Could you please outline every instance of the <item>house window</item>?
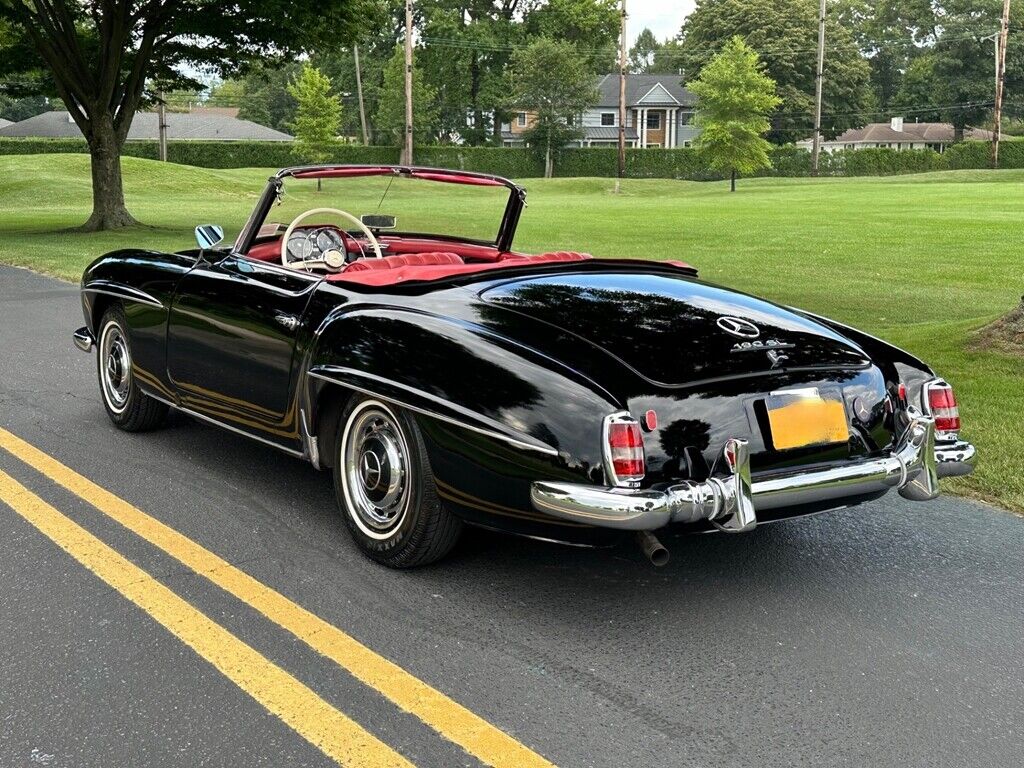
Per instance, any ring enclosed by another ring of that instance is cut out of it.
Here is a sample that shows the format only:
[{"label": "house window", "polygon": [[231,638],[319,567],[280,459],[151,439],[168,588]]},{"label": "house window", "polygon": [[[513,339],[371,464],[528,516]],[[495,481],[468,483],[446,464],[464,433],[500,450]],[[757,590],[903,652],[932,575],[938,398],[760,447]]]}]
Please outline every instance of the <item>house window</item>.
[{"label": "house window", "polygon": [[647,112],[646,124],[647,130],[657,130],[661,129],[661,120],[662,112]]},{"label": "house window", "polygon": [[615,126],[615,114],[606,112],[601,114],[601,126]]},{"label": "house window", "polygon": [[518,127],[527,127],[527,112],[519,112],[517,115],[517,123]]}]

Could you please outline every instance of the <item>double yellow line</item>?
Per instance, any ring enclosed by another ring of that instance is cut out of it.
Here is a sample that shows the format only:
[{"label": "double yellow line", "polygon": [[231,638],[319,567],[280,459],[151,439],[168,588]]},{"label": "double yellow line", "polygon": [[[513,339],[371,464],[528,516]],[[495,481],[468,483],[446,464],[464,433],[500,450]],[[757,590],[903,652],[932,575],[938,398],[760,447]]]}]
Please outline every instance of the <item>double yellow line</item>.
[{"label": "double yellow line", "polygon": [[[242,571],[179,532],[152,517],[8,431],[0,428],[0,447],[294,635],[303,642],[485,764],[505,768],[550,768],[551,763],[496,727],[332,625]],[[350,766],[411,766],[404,758],[310,689],[206,616],[147,573],[0,470],[0,499],[109,585],[146,612],[276,716],[339,764]]]}]

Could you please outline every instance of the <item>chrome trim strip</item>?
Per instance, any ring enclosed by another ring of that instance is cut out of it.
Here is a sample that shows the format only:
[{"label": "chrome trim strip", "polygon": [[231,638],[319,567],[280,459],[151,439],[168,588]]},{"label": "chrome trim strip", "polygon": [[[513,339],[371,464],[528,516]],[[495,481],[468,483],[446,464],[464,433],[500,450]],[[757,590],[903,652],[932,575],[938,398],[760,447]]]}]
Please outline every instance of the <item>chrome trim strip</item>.
[{"label": "chrome trim strip", "polygon": [[[408,409],[426,416],[523,448],[551,455],[558,455],[558,450],[539,441],[534,442],[516,438],[508,434],[495,430],[488,430],[412,404],[341,379],[331,377],[315,370],[309,370],[308,375],[318,379],[339,385]],[[322,369],[333,373],[354,375],[399,388],[425,398],[474,418],[494,423],[492,419],[476,414],[463,407],[451,402],[409,386],[358,370],[338,367],[326,367]]]},{"label": "chrome trim strip", "polygon": [[757,478],[749,476],[749,456],[743,441],[732,441],[733,465],[729,474],[713,477],[706,482],[684,481],[663,490],[635,490],[556,482],[539,481],[532,483],[531,498],[534,508],[555,517],[603,527],[631,530],[654,530],[668,524],[708,521],[727,530],[748,530],[756,524],[755,511],[833,501],[838,508],[848,497],[887,491],[895,487],[903,498],[918,501],[933,499],[939,494],[938,477],[955,473],[956,468],[967,472],[973,457],[973,446],[961,445],[960,460],[946,455],[944,447],[936,447],[934,421],[930,416],[914,417],[892,452],[888,456],[817,469],[796,469]]},{"label": "chrome trim strip", "polygon": [[173,402],[161,396],[146,392],[147,396],[151,397],[183,413],[222,428],[226,430],[251,439],[277,449],[297,458],[308,459],[305,453],[287,447],[232,426],[189,408]]},{"label": "chrome trim strip", "polygon": [[104,283],[103,287],[85,286],[82,287],[82,292],[89,292],[108,295],[141,303],[161,308],[164,308],[164,304],[154,297],[144,291],[126,286],[108,284]]}]

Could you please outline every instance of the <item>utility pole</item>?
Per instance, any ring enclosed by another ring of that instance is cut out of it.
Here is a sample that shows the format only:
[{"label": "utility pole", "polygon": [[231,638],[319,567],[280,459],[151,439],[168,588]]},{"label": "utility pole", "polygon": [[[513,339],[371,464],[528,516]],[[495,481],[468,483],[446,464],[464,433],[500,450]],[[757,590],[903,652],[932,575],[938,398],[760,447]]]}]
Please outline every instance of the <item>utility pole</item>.
[{"label": "utility pole", "polygon": [[158,92],[158,134],[159,160],[166,163],[168,158],[167,145],[166,104],[163,91]]},{"label": "utility pole", "polygon": [[355,69],[361,129],[364,146],[369,144],[362,85],[361,78],[361,71],[358,48],[358,45],[354,45],[353,48]]},{"label": "utility pole", "polygon": [[825,41],[826,0],[820,0],[816,81],[816,98],[814,128],[812,151],[812,175],[817,177],[819,169],[819,163],[821,132],[823,76]]},{"label": "utility pole", "polygon": [[620,180],[624,178],[625,170],[626,115],[625,89],[626,79],[626,23],[627,19],[626,6],[626,0],[620,0],[621,6],[619,68],[619,88],[618,117],[619,122],[618,141],[618,155],[617,176],[615,188],[616,195],[620,190]]},{"label": "utility pole", "polygon": [[405,129],[403,163],[410,166],[413,162],[413,97],[412,93],[413,81],[412,36],[413,15],[412,10],[412,0],[405,0],[406,21],[405,40]]},{"label": "utility pole", "polygon": [[1001,125],[1002,107],[1005,79],[1005,68],[1009,21],[1010,0],[1004,0],[1000,31],[997,43],[996,82],[994,113],[994,124],[991,159],[991,163],[993,170],[998,168],[999,145],[1001,133]]}]

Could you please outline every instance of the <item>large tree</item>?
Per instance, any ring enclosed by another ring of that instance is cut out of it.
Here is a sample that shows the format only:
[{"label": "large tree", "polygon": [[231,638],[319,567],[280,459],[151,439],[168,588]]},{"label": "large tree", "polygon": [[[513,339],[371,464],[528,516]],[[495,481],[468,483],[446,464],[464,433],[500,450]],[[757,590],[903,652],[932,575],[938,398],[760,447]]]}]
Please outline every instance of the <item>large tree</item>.
[{"label": "large tree", "polygon": [[[376,128],[390,138],[390,142],[400,146],[404,144],[405,122],[405,66],[404,51],[401,46],[396,46],[384,70],[383,86],[380,100],[375,115]],[[414,57],[412,76],[412,92],[414,123],[414,138],[417,143],[431,143],[436,137],[439,130],[438,119],[437,92],[425,82]]]},{"label": "large tree", "polygon": [[342,108],[337,96],[333,93],[330,79],[318,69],[307,63],[302,69],[301,73],[289,85],[288,90],[297,103],[296,116],[290,125],[296,137],[297,148],[308,162],[322,162],[326,160],[328,147],[337,140],[337,133],[341,120]]},{"label": "large tree", "polygon": [[[813,132],[818,3],[814,0],[697,0],[695,10],[685,21],[680,35],[677,61],[687,79],[695,77],[735,34],[759,52],[767,73],[776,83],[782,102],[772,117],[771,139],[778,142],[793,141],[805,138]],[[872,105],[869,83],[869,69],[849,31],[830,14],[826,24],[828,51],[825,68],[823,134],[833,137],[850,127],[862,125]]]},{"label": "large tree", "polygon": [[780,103],[774,81],[765,74],[756,52],[736,36],[726,43],[722,50],[701,71],[697,79],[686,84],[698,97],[700,106],[695,123],[702,129],[697,141],[697,148],[704,154],[711,168],[729,173],[732,191],[736,191],[736,175],[751,173],[771,166],[768,152],[771,146],[764,136],[770,127],[768,116]]},{"label": "large tree", "polygon": [[633,45],[629,50],[628,64],[630,72],[639,73],[652,72],[660,45],[652,31],[648,28],[644,28],[637,36]]},{"label": "large tree", "polygon": [[533,113],[534,123],[525,136],[531,147],[545,155],[545,176],[552,176],[554,154],[574,138],[578,138],[579,130],[574,126],[582,112],[597,100],[595,77],[571,43],[542,38],[515,53],[511,65],[509,103],[518,109]]},{"label": "large tree", "polygon": [[255,60],[284,60],[308,49],[351,36],[362,0],[236,0],[231,3],[207,0],[0,0],[0,22],[10,26],[0,50],[0,76],[43,74],[39,86],[48,88],[62,99],[87,141],[92,166],[93,212],[83,227],[89,230],[110,229],[135,223],[124,202],[120,154],[134,115],[154,94],[156,88],[198,87],[186,68],[215,70],[227,75]]}]

